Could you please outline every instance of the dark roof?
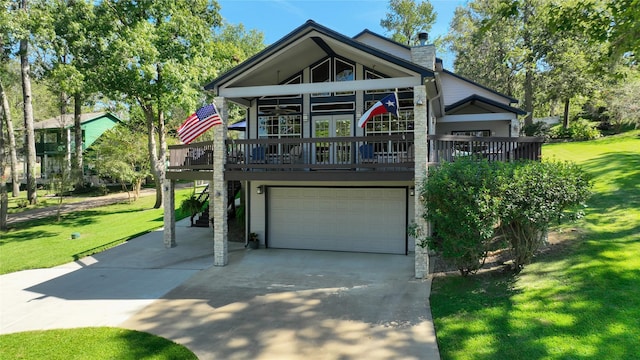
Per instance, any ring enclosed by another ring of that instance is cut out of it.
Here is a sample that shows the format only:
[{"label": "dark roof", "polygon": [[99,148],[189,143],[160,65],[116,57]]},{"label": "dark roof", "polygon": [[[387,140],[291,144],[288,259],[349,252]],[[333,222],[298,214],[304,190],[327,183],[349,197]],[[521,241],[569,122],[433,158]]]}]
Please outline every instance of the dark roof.
[{"label": "dark roof", "polygon": [[476,102],[481,102],[504,110],[510,112],[520,115],[524,115],[527,113],[522,110],[490,99],[476,94],[475,94],[468,97],[458,101],[445,107],[445,112],[449,112],[454,110],[459,107],[469,103]]},{"label": "dark roof", "polygon": [[[51,129],[68,128],[74,126],[74,114],[65,114],[63,117],[59,116],[40,121],[34,123],[34,129]],[[109,112],[96,112],[92,113],[85,113],[81,114],[81,124],[84,124],[99,118],[104,117],[109,117],[113,120],[117,122],[122,122],[119,118],[113,114]]]},{"label": "dark roof", "polygon": [[245,71],[266,54],[284,46],[288,43],[312,31],[316,31],[359,50],[363,51],[372,55],[421,74],[424,77],[432,77],[435,73],[429,69],[397,57],[370,46],[346,36],[319,24],[312,20],[308,20],[303,24],[279,40],[212,81],[203,88],[210,90],[223,83],[235,75]]},{"label": "dark roof", "polygon": [[470,83],[474,85],[482,88],[495,94],[503,97],[510,100],[511,103],[517,103],[520,101],[519,100],[507,95],[503,94],[485,86],[471,80],[462,76],[445,69],[443,69],[443,72],[451,75],[466,82]]}]

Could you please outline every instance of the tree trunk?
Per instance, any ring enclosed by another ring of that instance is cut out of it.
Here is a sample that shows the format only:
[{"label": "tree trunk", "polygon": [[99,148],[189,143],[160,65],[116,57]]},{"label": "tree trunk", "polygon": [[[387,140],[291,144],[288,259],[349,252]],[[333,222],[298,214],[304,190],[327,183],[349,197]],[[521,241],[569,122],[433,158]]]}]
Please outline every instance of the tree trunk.
[{"label": "tree trunk", "polygon": [[525,76],[525,85],[524,83],[525,97],[524,102],[525,110],[527,113],[524,120],[525,126],[529,126],[533,124],[533,72],[527,64]]},{"label": "tree trunk", "polygon": [[155,118],[152,105],[148,104],[141,104],[145,115],[148,135],[148,148],[151,167],[153,173],[156,191],[156,201],[153,208],[159,208],[162,206],[163,198],[162,185],[164,178],[164,163],[159,164],[157,146],[155,134],[156,134]]},{"label": "tree trunk", "polygon": [[525,127],[533,125],[533,99],[534,95],[533,82],[533,77],[536,64],[532,53],[533,49],[533,45],[531,39],[531,34],[529,28],[529,19],[532,11],[531,6],[532,5],[525,2],[523,10],[523,44],[525,49],[529,52],[526,56],[524,65],[525,71],[524,96],[525,97],[524,102],[525,110],[527,113],[524,120]]},{"label": "tree trunk", "polygon": [[569,124],[569,115],[570,103],[570,99],[568,98],[566,99],[565,100],[564,106],[563,123],[563,128],[566,129],[568,128]]},{"label": "tree trunk", "polygon": [[12,183],[12,197],[18,197],[20,189],[20,180],[18,176],[18,163],[16,149],[15,133],[13,127],[13,121],[11,115],[7,96],[2,83],[0,81],[0,95],[5,122],[7,129],[7,137],[9,141],[9,146],[10,168]]},{"label": "tree trunk", "polygon": [[74,139],[75,143],[75,155],[72,164],[72,175],[76,185],[76,188],[80,188],[84,187],[83,157],[83,141],[81,123],[82,107],[82,96],[80,92],[76,92],[74,95],[74,127],[75,135]]},{"label": "tree trunk", "polygon": [[5,144],[4,119],[8,118],[7,113],[8,107],[4,107],[6,97],[1,82],[0,85],[0,94],[3,99],[3,105],[1,109],[0,114],[3,115],[0,119],[0,231],[6,231],[7,229],[8,200],[5,173]]},{"label": "tree trunk", "polygon": [[[33,205],[37,203],[37,193],[35,173],[36,161],[36,155],[33,112],[30,73],[30,69],[28,57],[28,39],[20,39],[20,52],[23,99],[25,139],[25,149],[27,169],[26,173],[27,183],[27,198],[29,203]],[[22,11],[27,12],[27,0],[22,0],[21,5]]]}]

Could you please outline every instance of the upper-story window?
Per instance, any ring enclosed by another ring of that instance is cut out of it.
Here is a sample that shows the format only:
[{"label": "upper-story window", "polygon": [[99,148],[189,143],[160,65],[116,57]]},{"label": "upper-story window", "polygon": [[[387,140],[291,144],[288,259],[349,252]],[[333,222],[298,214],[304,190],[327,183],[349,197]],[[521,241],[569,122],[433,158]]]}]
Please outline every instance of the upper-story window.
[{"label": "upper-story window", "polygon": [[[399,111],[400,119],[388,113],[375,116],[368,121],[366,125],[366,135],[388,135],[399,134],[409,132],[413,132],[414,128],[414,120],[413,103],[412,98],[399,98]],[[365,101],[365,108],[368,109],[376,103],[377,99],[373,99]]]},{"label": "upper-story window", "polygon": [[[408,93],[413,92],[413,88],[401,88],[397,89],[382,89],[368,90],[364,93],[369,94],[378,94],[387,93],[395,91],[399,93]],[[364,75],[366,80],[371,80],[389,78],[388,76],[375,72],[372,70],[365,70]]]},{"label": "upper-story window", "polygon": [[[316,83],[329,82],[333,81],[337,82],[346,81],[351,81],[355,80],[355,66],[338,58],[328,58],[317,64],[311,68],[311,82]],[[349,95],[353,95],[354,91],[347,91],[345,92],[336,92],[332,95],[338,96]],[[326,92],[324,93],[315,93],[311,95],[315,97],[326,96],[332,96],[331,92]]]},{"label": "upper-story window", "polygon": [[[302,106],[300,93],[290,95],[265,96],[260,99],[258,103],[258,137],[263,139],[298,138],[302,137]],[[280,84],[302,84],[302,74],[297,74]]]}]

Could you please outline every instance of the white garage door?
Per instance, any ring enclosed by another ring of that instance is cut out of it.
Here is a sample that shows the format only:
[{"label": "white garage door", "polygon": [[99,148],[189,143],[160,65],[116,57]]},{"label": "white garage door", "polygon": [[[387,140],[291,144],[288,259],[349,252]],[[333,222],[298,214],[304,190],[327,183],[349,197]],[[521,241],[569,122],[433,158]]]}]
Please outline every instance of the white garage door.
[{"label": "white garage door", "polygon": [[308,249],[401,254],[406,254],[406,190],[401,188],[272,188],[269,190],[268,209],[268,244],[270,248]]}]

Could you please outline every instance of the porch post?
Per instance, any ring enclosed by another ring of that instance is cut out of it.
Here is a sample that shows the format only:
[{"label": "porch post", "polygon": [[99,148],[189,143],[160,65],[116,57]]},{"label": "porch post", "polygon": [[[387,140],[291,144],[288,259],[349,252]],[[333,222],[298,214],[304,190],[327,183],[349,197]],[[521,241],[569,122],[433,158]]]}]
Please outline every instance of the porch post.
[{"label": "porch post", "polygon": [[219,125],[213,127],[214,135],[213,145],[214,149],[213,156],[213,177],[212,182],[209,187],[210,191],[210,214],[213,214],[214,265],[215,266],[225,266],[228,262],[228,235],[227,212],[228,203],[227,196],[227,184],[224,178],[224,166],[226,159],[226,149],[225,142],[227,134],[228,109],[226,99],[223,97],[216,97],[214,101],[220,116],[221,116],[223,124]]},{"label": "porch post", "polygon": [[164,201],[164,225],[163,240],[165,248],[172,248],[177,246],[175,232],[176,234],[175,219],[175,180],[165,179],[162,189],[164,193],[163,195]]},{"label": "porch post", "polygon": [[[427,139],[429,110],[426,88],[424,85],[414,86],[414,152],[415,160],[414,175],[416,190],[416,196],[413,197],[414,201],[415,215],[414,220],[417,226],[422,229],[425,234],[428,234],[429,228],[429,224],[422,218],[425,210],[420,200],[420,188],[427,174],[427,168],[428,144]],[[429,275],[429,262],[428,249],[420,246],[416,240],[415,249],[415,278],[423,278]]]}]

